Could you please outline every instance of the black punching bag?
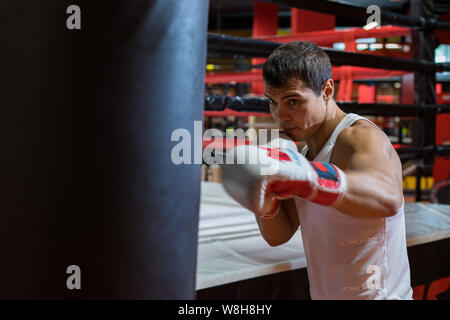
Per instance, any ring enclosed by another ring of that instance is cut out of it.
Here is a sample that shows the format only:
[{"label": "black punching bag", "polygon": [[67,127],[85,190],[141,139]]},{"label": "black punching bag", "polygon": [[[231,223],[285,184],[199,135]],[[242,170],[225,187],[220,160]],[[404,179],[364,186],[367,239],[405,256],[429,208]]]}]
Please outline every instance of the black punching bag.
[{"label": "black punching bag", "polygon": [[0,299],[195,299],[198,218],[200,195],[200,165],[175,165],[171,158],[171,133],[179,127],[193,132],[194,121],[202,120],[208,4],[207,0],[123,0],[117,1],[67,0],[0,0],[0,235]]}]

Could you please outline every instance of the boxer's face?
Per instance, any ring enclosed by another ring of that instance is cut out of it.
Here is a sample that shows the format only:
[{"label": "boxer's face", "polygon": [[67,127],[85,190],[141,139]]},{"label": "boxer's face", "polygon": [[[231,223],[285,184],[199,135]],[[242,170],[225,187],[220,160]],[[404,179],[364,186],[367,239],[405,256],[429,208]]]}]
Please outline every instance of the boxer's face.
[{"label": "boxer's face", "polygon": [[265,96],[269,99],[271,112],[275,120],[288,136],[297,141],[305,141],[310,139],[317,131],[325,119],[326,115],[326,101],[327,97],[322,89],[320,96],[316,96],[313,90],[305,85],[303,80],[291,79],[282,87],[271,87],[265,83]]}]

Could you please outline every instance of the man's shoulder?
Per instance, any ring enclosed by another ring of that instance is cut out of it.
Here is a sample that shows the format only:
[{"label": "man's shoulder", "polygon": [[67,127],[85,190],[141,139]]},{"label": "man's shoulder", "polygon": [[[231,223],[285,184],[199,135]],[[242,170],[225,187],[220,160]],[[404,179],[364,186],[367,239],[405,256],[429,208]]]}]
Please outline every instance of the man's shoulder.
[{"label": "man's shoulder", "polygon": [[379,148],[383,146],[387,147],[391,145],[389,140],[385,133],[380,129],[374,125],[365,120],[357,120],[353,125],[346,128],[341,131],[336,140],[336,146],[339,147],[355,149],[365,149],[375,147]]}]

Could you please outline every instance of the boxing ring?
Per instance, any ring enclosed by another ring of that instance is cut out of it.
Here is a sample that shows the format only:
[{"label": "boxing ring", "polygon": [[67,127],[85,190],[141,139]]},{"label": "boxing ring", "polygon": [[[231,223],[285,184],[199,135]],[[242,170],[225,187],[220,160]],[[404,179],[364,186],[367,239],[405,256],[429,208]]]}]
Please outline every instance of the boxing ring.
[{"label": "boxing ring", "polygon": [[[262,237],[253,214],[236,202],[226,194],[221,184],[210,182],[202,182],[201,195],[196,283],[197,297],[203,299],[309,299],[306,268],[307,264],[303,249],[300,228],[287,243],[277,247],[270,247]],[[450,278],[450,258],[446,254],[450,245],[450,205],[415,203],[405,203],[406,236],[411,270],[411,279],[416,299],[422,298],[425,283],[436,283],[428,288],[428,298],[432,298],[433,293],[449,296],[448,285]]]}]

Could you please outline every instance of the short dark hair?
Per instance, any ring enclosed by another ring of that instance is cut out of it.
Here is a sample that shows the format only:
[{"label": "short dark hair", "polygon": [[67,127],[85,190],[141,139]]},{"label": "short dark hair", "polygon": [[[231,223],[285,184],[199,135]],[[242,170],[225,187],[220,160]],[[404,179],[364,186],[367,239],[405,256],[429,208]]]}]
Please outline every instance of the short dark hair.
[{"label": "short dark hair", "polygon": [[275,87],[280,87],[285,85],[288,80],[292,79],[296,79],[304,81],[307,87],[311,88],[318,97],[326,80],[331,79],[332,75],[331,64],[328,56],[322,49],[312,42],[306,41],[296,41],[289,43],[283,44],[272,52],[266,61],[263,68],[263,77],[265,82],[269,85]]}]

